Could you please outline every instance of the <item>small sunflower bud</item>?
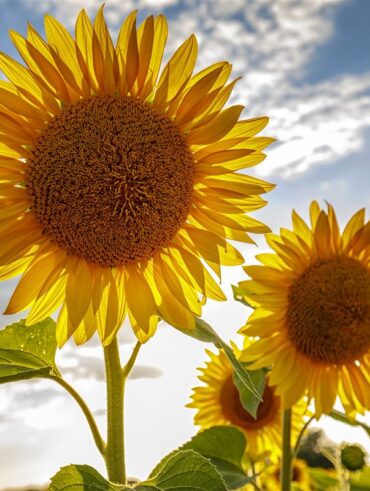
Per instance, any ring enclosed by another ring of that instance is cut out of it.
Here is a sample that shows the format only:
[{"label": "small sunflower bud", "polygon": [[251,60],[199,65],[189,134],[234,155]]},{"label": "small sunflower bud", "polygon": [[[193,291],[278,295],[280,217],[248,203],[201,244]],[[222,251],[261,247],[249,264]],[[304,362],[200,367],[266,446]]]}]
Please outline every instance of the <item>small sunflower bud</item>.
[{"label": "small sunflower bud", "polygon": [[341,461],[343,466],[350,471],[354,471],[362,469],[365,465],[365,460],[366,454],[360,446],[354,445],[347,445],[342,448],[341,453]]}]

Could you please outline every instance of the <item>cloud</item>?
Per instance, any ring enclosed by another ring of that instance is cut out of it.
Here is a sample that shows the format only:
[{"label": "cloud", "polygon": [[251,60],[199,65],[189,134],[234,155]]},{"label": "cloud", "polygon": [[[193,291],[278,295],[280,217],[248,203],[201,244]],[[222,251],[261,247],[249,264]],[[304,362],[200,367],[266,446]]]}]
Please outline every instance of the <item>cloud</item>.
[{"label": "cloud", "polygon": [[152,366],[142,365],[138,365],[133,368],[133,370],[128,378],[133,380],[146,378],[147,379],[153,379],[158,378],[162,376],[164,372],[160,369],[156,367]]},{"label": "cloud", "polygon": [[[71,375],[75,379],[91,379],[103,382],[105,381],[105,376],[104,365],[102,359],[96,356],[88,356],[70,356],[63,361],[68,363],[62,370],[64,375]],[[161,377],[163,373],[158,367],[143,365],[136,365],[133,370],[130,376],[130,379],[155,378]]]},{"label": "cloud", "polygon": [[[256,170],[260,175],[269,176],[278,173],[285,179],[307,171],[314,166],[331,163],[361,150],[365,140],[364,132],[370,125],[370,73],[357,75],[337,77],[315,84],[308,84],[304,82],[313,54],[335,33],[334,16],[336,9],[344,0],[261,0],[252,2],[244,0],[184,0],[180,1],[172,0],[107,0],[105,9],[107,20],[116,33],[124,16],[134,8],[156,13],[169,7],[170,27],[167,56],[189,35],[195,31],[200,43],[198,63],[199,68],[222,59],[233,61],[235,74],[244,76],[235,89],[231,102],[247,104],[247,117],[265,114],[270,115],[270,124],[265,133],[275,136],[280,143],[268,151],[269,158]],[[23,0],[25,5],[43,12],[50,11],[72,28],[77,11],[84,6],[92,17],[103,2],[99,0]]]},{"label": "cloud", "polygon": [[358,152],[362,149],[365,143],[365,133],[370,125],[370,72],[362,75],[338,77],[334,81],[326,81],[314,86],[307,86],[296,88],[291,87],[282,94],[278,89],[274,99],[273,109],[269,111],[271,119],[269,130],[278,140],[281,144],[274,147],[268,152],[269,156],[261,167],[257,167],[257,173],[263,176],[275,174],[279,172],[282,177],[289,177],[306,171],[313,166],[332,163],[351,154]]}]

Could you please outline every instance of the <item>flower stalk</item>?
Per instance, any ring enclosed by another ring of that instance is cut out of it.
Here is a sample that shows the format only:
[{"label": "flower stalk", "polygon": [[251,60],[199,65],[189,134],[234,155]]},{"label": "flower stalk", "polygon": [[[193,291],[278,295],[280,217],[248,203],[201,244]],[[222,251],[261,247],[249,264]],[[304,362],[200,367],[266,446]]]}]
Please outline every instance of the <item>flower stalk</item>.
[{"label": "flower stalk", "polygon": [[111,343],[104,348],[104,354],[106,374],[107,390],[107,443],[105,455],[105,459],[109,480],[114,483],[121,484],[126,484],[125,454],[124,437],[124,381],[122,375],[122,369],[120,359],[119,348],[116,336]]},{"label": "flower stalk", "polygon": [[281,475],[280,479],[281,483],[281,491],[291,491],[292,465],[291,433],[291,409],[286,409],[283,414],[283,431],[282,454]]}]

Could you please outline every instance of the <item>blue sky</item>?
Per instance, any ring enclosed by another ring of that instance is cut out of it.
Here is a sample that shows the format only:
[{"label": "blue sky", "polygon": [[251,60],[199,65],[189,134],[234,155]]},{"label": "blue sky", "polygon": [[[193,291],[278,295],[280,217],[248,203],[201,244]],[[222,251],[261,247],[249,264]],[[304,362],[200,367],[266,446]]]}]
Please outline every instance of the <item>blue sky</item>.
[{"label": "blue sky", "polygon": [[[306,216],[311,199],[328,200],[334,205],[342,224],[359,208],[369,206],[370,158],[370,62],[368,51],[370,44],[370,2],[365,0],[129,0],[106,0],[106,16],[112,31],[116,33],[125,15],[134,8],[140,9],[140,19],[151,12],[168,14],[170,35],[167,50],[168,54],[194,31],[199,41],[198,69],[223,58],[233,62],[235,76],[243,75],[231,100],[246,105],[245,116],[270,115],[270,123],[264,133],[279,140],[267,151],[267,159],[254,172],[278,186],[268,197],[270,204],[256,215],[274,230],[289,225],[292,207]],[[62,464],[85,463],[104,470],[79,411],[58,388],[47,382],[30,382],[0,388],[0,489],[33,483],[42,485]],[[160,457],[183,442],[195,432],[192,422],[193,412],[184,408],[192,386],[196,385],[196,368],[205,362],[204,346],[182,336],[167,326],[162,326],[153,340],[143,347],[136,371],[128,386],[127,421],[128,468],[131,475],[144,477]],[[77,12],[84,6],[92,17],[102,2],[97,0],[0,0],[0,50],[16,57],[6,32],[10,29],[25,33],[27,21],[43,33],[43,15],[49,11],[72,30]],[[57,356],[69,380],[84,393],[104,430],[104,393],[101,352],[98,341],[94,340],[86,347],[76,349],[71,342]],[[205,310],[205,318],[216,327],[224,339],[236,338],[235,333],[247,317],[246,308],[232,302],[230,284],[242,279],[241,271],[232,269],[224,273],[224,287],[231,301],[226,304],[209,303]],[[328,430],[333,439],[340,432],[342,439],[365,441],[360,431],[329,424]],[[134,341],[129,326],[124,326],[121,333],[122,353],[127,356]],[[1,284],[0,297],[1,307],[5,306],[15,282]],[[254,262],[254,255],[265,247],[264,240],[258,239],[259,249],[242,247],[247,262]],[[14,320],[1,317],[2,326]]]}]

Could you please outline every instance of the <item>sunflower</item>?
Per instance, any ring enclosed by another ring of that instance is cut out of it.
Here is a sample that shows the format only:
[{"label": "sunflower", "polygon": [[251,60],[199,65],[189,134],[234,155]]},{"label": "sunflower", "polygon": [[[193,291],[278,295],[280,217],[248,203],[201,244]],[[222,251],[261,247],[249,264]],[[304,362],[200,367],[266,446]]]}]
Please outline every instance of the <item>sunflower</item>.
[{"label": "sunflower", "polygon": [[[308,466],[305,461],[298,459],[294,459],[292,466],[292,491],[309,491],[312,489]],[[268,466],[266,470],[261,475],[262,489],[265,491],[276,491],[280,489],[280,478],[281,468],[280,463],[274,465]]]},{"label": "sunflower", "polygon": [[[274,387],[270,386],[268,377],[262,397],[262,401],[258,407],[256,419],[243,408],[238,390],[233,381],[233,370],[228,358],[222,349],[216,354],[206,349],[210,360],[206,362],[206,367],[199,369],[201,373],[198,378],[207,385],[193,388],[192,401],[187,407],[198,409],[194,419],[195,424],[200,426],[204,429],[214,426],[223,425],[232,425],[238,427],[244,432],[247,442],[247,456],[254,462],[268,457],[274,461],[281,455],[281,429],[282,407],[280,397],[276,395]],[[294,441],[304,423],[303,418],[306,408],[306,403],[302,400],[293,411],[292,433]],[[236,355],[240,358],[241,352],[233,344]]]},{"label": "sunflower", "polygon": [[136,12],[131,13],[123,23],[114,47],[101,7],[93,24],[83,9],[77,18],[74,39],[60,23],[49,15],[45,16],[46,41],[29,25],[26,39],[14,31],[10,35],[26,66],[0,52],[0,67],[9,81],[0,81],[0,278],[4,279],[23,273],[5,312],[11,314],[30,308],[26,322],[32,325],[60,308],[57,324],[57,338],[60,347],[73,333],[76,343],[85,343],[97,330],[104,344],[109,344],[127,315],[139,341],[144,342],[154,334],[159,316],[175,326],[191,329],[206,299],[226,300],[216,280],[221,265],[240,265],[244,258],[227,240],[253,242],[247,232],[264,233],[268,227],[245,214],[266,205],[260,194],[272,189],[272,185],[237,171],[260,163],[264,158],[262,151],[273,139],[255,136],[267,123],[266,117],[238,121],[243,107],[238,105],[223,109],[237,81],[228,82],[232,66],[226,62],[219,62],[193,75],[197,54],[197,40],[193,35],[181,45],[158,76],[167,36],[167,23],[163,16],[149,17],[136,29]]},{"label": "sunflower", "polygon": [[305,393],[315,401],[316,416],[330,412],[338,394],[347,412],[362,412],[370,406],[370,222],[364,223],[364,210],[359,211],[351,218],[341,235],[333,208],[329,204],[327,211],[321,209],[315,201],[310,206],[311,228],[307,225],[299,215],[293,211],[293,230],[282,229],[280,235],[267,234],[267,242],[276,253],[256,256],[263,265],[245,267],[245,271],[253,279],[239,283],[246,300],[256,307],[241,333],[260,338],[242,354],[242,360],[253,362],[251,369],[272,364],[270,380],[276,387],[276,393],[283,397],[285,407],[290,408]]}]

